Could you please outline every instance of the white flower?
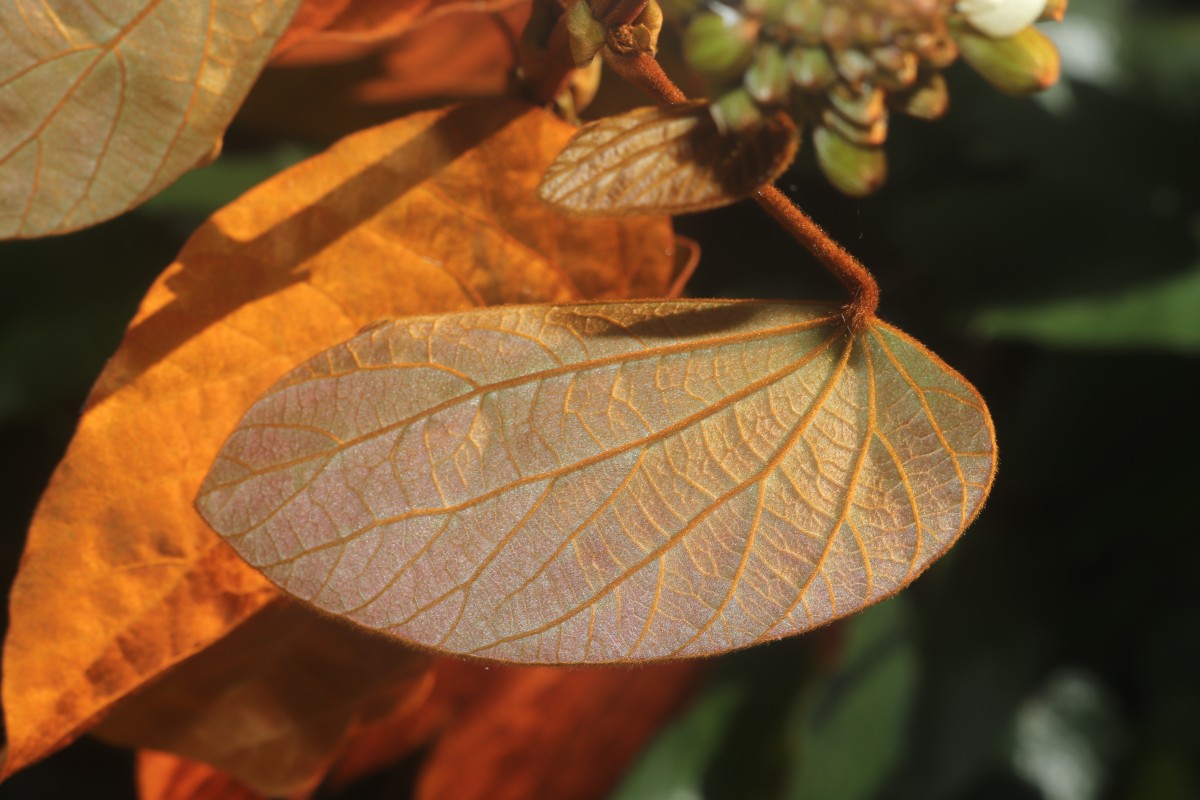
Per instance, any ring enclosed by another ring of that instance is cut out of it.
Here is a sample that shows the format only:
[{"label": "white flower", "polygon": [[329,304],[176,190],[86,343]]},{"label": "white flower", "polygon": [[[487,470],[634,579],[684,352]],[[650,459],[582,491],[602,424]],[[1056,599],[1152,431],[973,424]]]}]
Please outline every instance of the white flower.
[{"label": "white flower", "polygon": [[1047,0],[960,0],[956,7],[976,29],[993,38],[1006,38],[1017,33],[1037,20],[1046,7]]}]

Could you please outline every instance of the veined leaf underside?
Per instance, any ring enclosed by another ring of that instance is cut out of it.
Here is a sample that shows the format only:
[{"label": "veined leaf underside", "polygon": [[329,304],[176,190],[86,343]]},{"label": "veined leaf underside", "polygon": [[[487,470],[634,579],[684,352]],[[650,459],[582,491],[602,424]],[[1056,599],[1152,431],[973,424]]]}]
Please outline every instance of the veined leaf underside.
[{"label": "veined leaf underside", "polygon": [[713,301],[656,301],[557,307],[514,307],[397,321],[371,329],[292,372],[249,411],[215,463],[197,503],[204,517],[251,563],[292,594],[335,614],[428,647],[499,660],[550,663],[633,661],[712,654],[803,631],[888,596],[913,579],[954,541],[982,506],[995,468],[991,421],[976,390],[924,348],[897,330],[877,321],[850,337],[832,305]]}]

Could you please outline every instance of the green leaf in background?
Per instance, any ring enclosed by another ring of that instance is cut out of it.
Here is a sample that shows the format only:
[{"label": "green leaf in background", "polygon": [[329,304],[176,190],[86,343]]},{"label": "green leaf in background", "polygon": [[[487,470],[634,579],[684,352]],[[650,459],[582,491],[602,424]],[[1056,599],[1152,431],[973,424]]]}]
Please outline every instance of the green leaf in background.
[{"label": "green leaf in background", "polygon": [[1114,293],[1075,297],[1038,305],[1002,307],[981,311],[975,316],[974,327],[988,337],[1026,340],[1056,346],[1117,349],[1130,348],[1159,348],[1186,353],[1200,352],[1200,263],[1184,273]]},{"label": "green leaf in background", "polygon": [[874,796],[881,788],[903,755],[908,716],[918,677],[918,659],[912,637],[908,600],[900,595],[864,611],[846,622],[846,638],[841,663],[835,672],[813,682],[801,696],[792,721],[790,742],[794,755],[784,797],[796,800],[855,800]]},{"label": "green leaf in background", "polygon": [[612,796],[612,800],[699,800],[704,797],[703,785],[706,768],[722,740],[735,712],[744,699],[746,687],[735,681],[718,679],[711,684],[686,713],[659,734]]}]

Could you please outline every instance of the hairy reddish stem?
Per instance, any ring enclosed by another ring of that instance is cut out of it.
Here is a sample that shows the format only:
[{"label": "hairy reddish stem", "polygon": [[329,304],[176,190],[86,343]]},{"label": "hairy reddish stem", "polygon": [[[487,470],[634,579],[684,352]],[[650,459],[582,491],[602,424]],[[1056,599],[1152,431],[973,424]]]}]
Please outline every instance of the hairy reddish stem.
[{"label": "hairy reddish stem", "polygon": [[607,64],[624,79],[638,87],[662,104],[670,104],[686,102],[688,98],[663,71],[654,57],[646,53],[640,53],[630,56],[616,54],[609,47],[603,51]]},{"label": "hairy reddish stem", "polygon": [[761,207],[817,258],[820,263],[840,281],[850,294],[851,300],[846,309],[846,321],[851,330],[857,333],[874,317],[879,301],[879,287],[872,274],[852,255],[833,239],[814,221],[773,185],[766,185],[756,192],[755,199]]},{"label": "hairy reddish stem", "polygon": [[[866,267],[834,240],[815,222],[773,185],[767,185],[757,191],[753,197],[759,205],[813,255],[847,290],[851,297],[843,315],[850,332],[858,332],[873,318],[879,302],[879,287],[873,276]],[[617,73],[662,104],[684,103],[688,98],[663,71],[657,61],[646,52],[627,57],[605,50],[606,61]]]}]

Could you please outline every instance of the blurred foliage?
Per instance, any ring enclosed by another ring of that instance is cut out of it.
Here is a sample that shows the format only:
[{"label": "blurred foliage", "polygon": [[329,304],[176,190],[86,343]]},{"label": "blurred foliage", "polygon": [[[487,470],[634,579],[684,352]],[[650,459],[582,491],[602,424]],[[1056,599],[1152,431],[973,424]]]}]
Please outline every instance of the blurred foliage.
[{"label": "blurred foliage", "polygon": [[[1200,537],[1192,500],[1200,473],[1194,383],[1200,360],[1200,11],[1191,3],[1073,0],[1065,23],[1048,29],[1064,51],[1064,83],[1036,100],[1004,98],[963,67],[950,70],[952,109],[937,124],[897,119],[888,142],[892,176],[878,196],[860,202],[841,197],[818,177],[809,144],[779,185],[876,271],[884,291],[881,314],[933,348],[979,387],[994,412],[1003,459],[990,504],[957,547],[899,599],[812,635],[725,657],[707,689],[645,753],[616,795],[620,798],[1045,798],[1049,800],[1200,797],[1200,598]],[[303,152],[306,145],[242,139],[235,126],[220,165],[193,174],[145,208],[90,230],[54,239],[0,244],[6,289],[0,296],[0,461],[6,501],[0,511],[3,571],[11,581],[33,503],[65,445],[88,388],[148,284],[204,216]],[[753,206],[743,205],[678,219],[679,232],[700,241],[704,253],[692,294],[836,298],[838,289]],[[4,797],[67,796],[69,774],[80,797],[127,796],[132,786],[105,747],[81,743],[4,785]]]}]

